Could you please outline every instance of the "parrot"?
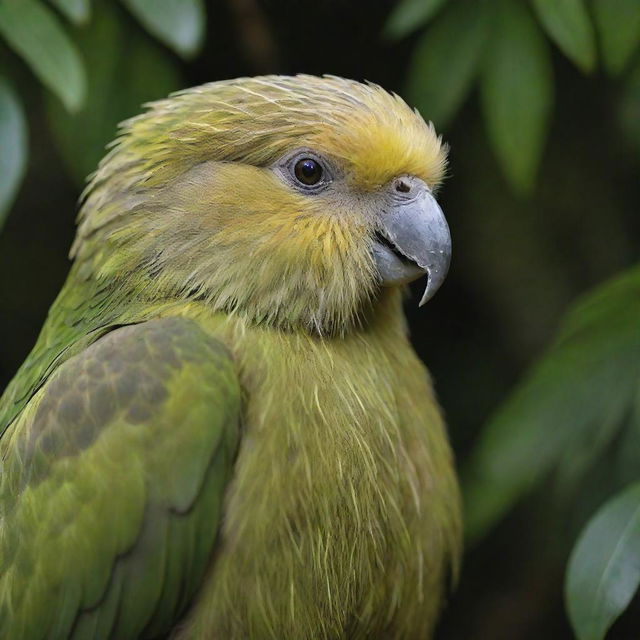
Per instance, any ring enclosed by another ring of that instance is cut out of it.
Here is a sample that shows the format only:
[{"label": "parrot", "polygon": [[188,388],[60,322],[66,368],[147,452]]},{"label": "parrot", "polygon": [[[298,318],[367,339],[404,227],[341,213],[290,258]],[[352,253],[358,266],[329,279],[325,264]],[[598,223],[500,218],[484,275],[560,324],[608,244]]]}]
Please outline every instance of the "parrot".
[{"label": "parrot", "polygon": [[332,76],[270,75],[210,82],[147,105],[144,112],[124,122],[81,196],[70,271],[33,348],[0,399],[0,639],[5,640],[238,640],[429,639],[460,566],[461,512],[458,480],[444,420],[429,373],[412,348],[403,307],[410,281],[426,276],[425,304],[445,280],[451,257],[451,231],[434,194],[447,172],[447,147],[434,128],[400,97],[375,84]]}]

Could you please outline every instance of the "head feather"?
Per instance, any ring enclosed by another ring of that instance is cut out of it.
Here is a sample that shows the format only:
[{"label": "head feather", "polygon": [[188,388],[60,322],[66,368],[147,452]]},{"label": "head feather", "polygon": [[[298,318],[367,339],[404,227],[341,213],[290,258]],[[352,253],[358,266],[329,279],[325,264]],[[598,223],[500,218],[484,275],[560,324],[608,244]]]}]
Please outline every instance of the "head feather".
[{"label": "head feather", "polygon": [[[367,307],[376,286],[368,233],[349,211],[318,211],[318,203],[294,193],[255,171],[269,167],[295,148],[309,148],[330,157],[340,166],[352,193],[372,193],[402,173],[418,176],[433,187],[441,180],[445,167],[445,148],[433,129],[400,98],[378,86],[330,76],[320,77],[302,75],[244,78],[211,83],[176,93],[167,99],[150,104],[146,112],[123,123],[120,134],[88,184],[79,218],[79,230],[71,254],[98,278],[127,272],[153,279],[153,285],[176,295],[194,295],[206,299],[216,308],[232,311],[253,309],[255,319],[276,325],[300,323],[317,328],[352,325]],[[215,163],[217,177],[197,168]],[[253,191],[239,180],[258,180]],[[223,168],[230,162],[236,169],[233,177]],[[229,238],[239,238],[235,256]],[[264,214],[247,218],[249,212]],[[253,263],[245,262],[250,251]],[[238,270],[251,271],[249,278]]]}]

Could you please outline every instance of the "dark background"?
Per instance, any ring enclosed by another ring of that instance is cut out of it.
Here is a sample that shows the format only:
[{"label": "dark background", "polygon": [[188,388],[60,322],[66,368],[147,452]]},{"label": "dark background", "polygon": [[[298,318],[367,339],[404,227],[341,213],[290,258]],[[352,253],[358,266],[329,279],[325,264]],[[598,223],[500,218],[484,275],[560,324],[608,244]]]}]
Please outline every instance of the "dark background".
[{"label": "dark background", "polygon": [[[640,245],[640,219],[638,214],[640,153],[621,125],[619,111],[623,82],[598,70],[586,77],[553,47],[555,99],[536,185],[529,195],[516,195],[503,176],[489,142],[477,94],[474,90],[443,133],[451,148],[449,176],[438,197],[452,230],[454,253],[449,278],[434,300],[423,309],[417,307],[421,282],[406,306],[414,346],[432,371],[460,466],[464,466],[485,423],[551,339],[562,315],[579,295],[635,263]],[[268,72],[330,74],[370,80],[402,95],[420,31],[396,42],[381,36],[394,2],[300,1],[266,0],[262,2],[217,2],[208,7],[207,35],[202,51],[190,62],[172,59],[181,87],[219,79]],[[27,111],[30,133],[28,173],[0,236],[0,370],[0,390],[9,381],[35,341],[49,307],[65,279],[80,186],[56,140],[48,98],[17,57],[5,50],[0,60],[11,68]],[[500,640],[572,637],[562,602],[562,583],[567,556],[579,527],[566,516],[567,507],[549,500],[551,479],[522,501],[490,534],[469,548],[460,582],[443,616],[438,637]],[[608,637],[627,640],[640,637],[640,612],[635,605],[622,617]],[[139,40],[161,48],[121,6],[115,11],[132,41]]]}]

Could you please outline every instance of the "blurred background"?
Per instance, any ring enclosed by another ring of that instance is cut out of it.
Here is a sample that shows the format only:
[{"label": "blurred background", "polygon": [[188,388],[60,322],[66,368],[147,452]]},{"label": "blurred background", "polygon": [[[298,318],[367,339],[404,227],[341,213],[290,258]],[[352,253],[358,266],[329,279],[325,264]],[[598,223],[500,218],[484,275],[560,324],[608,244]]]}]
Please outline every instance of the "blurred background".
[{"label": "blurred background", "polygon": [[640,639],[640,603],[633,599],[640,580],[640,69],[640,0],[318,0],[304,3],[292,0],[0,0],[0,295],[0,391],[4,388],[34,343],[48,309],[66,277],[78,198],[87,175],[95,168],[120,121],[139,112],[142,104],[184,87],[237,76],[270,73],[328,73],[377,83],[401,95],[436,125],[450,146],[449,176],[438,195],[453,232],[454,257],[447,283],[428,307],[418,310],[416,295],[406,302],[414,345],[432,373],[447,418],[465,493],[467,551],[461,578],[450,597],[438,631],[438,639],[495,639]]}]

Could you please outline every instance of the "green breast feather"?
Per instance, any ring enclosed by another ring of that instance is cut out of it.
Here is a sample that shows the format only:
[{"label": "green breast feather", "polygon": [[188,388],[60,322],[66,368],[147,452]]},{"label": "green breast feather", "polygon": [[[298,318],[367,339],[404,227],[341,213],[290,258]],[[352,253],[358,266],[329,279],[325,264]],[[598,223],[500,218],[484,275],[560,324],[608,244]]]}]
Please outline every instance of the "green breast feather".
[{"label": "green breast feather", "polygon": [[36,393],[0,440],[3,461],[0,492],[0,638],[18,640],[90,639],[155,637],[170,630],[189,603],[201,580],[218,531],[223,493],[230,476],[238,438],[240,392],[233,363],[227,350],[188,319],[170,318],[117,329],[66,361]]}]

